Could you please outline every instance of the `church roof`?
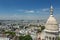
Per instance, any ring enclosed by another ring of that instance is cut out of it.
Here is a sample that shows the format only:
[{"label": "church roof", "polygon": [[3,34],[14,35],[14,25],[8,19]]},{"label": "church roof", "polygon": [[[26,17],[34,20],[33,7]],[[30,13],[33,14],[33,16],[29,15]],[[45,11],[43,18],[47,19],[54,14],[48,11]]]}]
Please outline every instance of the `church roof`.
[{"label": "church roof", "polygon": [[47,21],[45,27],[47,28],[45,29],[51,30],[55,30],[53,31],[58,30],[58,24],[56,20],[53,15],[53,7],[51,5],[50,11],[50,15]]},{"label": "church roof", "polygon": [[51,14],[47,21],[47,24],[52,24],[53,25],[57,24],[57,22],[54,16],[52,15]]}]

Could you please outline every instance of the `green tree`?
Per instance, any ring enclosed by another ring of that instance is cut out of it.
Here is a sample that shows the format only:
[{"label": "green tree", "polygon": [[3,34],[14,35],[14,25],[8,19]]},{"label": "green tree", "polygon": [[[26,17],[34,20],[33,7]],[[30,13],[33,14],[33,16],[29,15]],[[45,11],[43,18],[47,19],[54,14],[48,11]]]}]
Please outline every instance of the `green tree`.
[{"label": "green tree", "polygon": [[24,40],[24,36],[19,36],[19,40]]},{"label": "green tree", "polygon": [[40,32],[42,32],[45,28],[45,26],[43,26],[39,25],[40,28],[41,26],[41,29],[37,29],[37,33]]},{"label": "green tree", "polygon": [[58,37],[58,40],[60,40],[60,37]]},{"label": "green tree", "polygon": [[45,26],[41,26],[41,31],[45,29]]},{"label": "green tree", "polygon": [[21,36],[20,35],[19,40],[32,40],[32,37],[30,35],[26,35],[25,36]]},{"label": "green tree", "polygon": [[25,37],[24,35],[24,40],[32,40],[32,37],[30,35],[26,35]]},{"label": "green tree", "polygon": [[16,35],[16,33],[11,31],[7,31],[7,32],[4,33],[7,34],[8,34],[12,36],[12,37]]}]

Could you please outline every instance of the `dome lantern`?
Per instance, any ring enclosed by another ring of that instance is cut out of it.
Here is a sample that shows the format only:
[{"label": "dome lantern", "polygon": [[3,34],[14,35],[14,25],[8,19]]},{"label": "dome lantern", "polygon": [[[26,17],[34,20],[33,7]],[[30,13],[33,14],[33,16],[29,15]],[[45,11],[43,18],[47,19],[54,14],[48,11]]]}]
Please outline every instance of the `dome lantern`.
[{"label": "dome lantern", "polygon": [[51,4],[50,11],[50,15],[53,15],[53,6]]}]

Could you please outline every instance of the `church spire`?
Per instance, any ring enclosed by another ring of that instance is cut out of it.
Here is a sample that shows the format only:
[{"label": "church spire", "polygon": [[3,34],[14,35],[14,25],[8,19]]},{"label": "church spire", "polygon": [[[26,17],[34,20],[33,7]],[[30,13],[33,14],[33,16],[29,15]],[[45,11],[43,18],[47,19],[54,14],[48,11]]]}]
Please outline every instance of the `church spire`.
[{"label": "church spire", "polygon": [[51,4],[50,11],[50,15],[53,15],[53,6]]}]

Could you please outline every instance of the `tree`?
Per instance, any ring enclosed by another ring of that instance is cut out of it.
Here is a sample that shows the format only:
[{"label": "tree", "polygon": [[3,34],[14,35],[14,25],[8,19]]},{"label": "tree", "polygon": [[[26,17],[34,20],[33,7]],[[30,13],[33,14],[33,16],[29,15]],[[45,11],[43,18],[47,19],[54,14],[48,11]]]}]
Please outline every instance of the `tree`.
[{"label": "tree", "polygon": [[41,31],[45,29],[45,26],[41,26]]},{"label": "tree", "polygon": [[13,38],[16,34],[16,33],[11,31],[7,31],[7,32],[4,33],[7,34],[8,34],[12,36]]},{"label": "tree", "polygon": [[24,40],[24,36],[19,36],[19,40]]},{"label": "tree", "polygon": [[58,37],[58,40],[60,40],[60,37]]},{"label": "tree", "polygon": [[39,25],[39,27],[42,29],[37,29],[37,33],[42,32],[45,28],[45,26],[43,26]]},{"label": "tree", "polygon": [[32,40],[32,37],[30,35],[26,35],[25,37],[24,35],[24,40]]},{"label": "tree", "polygon": [[30,35],[26,35],[25,36],[21,36],[20,35],[19,40],[32,40],[32,37]]}]

